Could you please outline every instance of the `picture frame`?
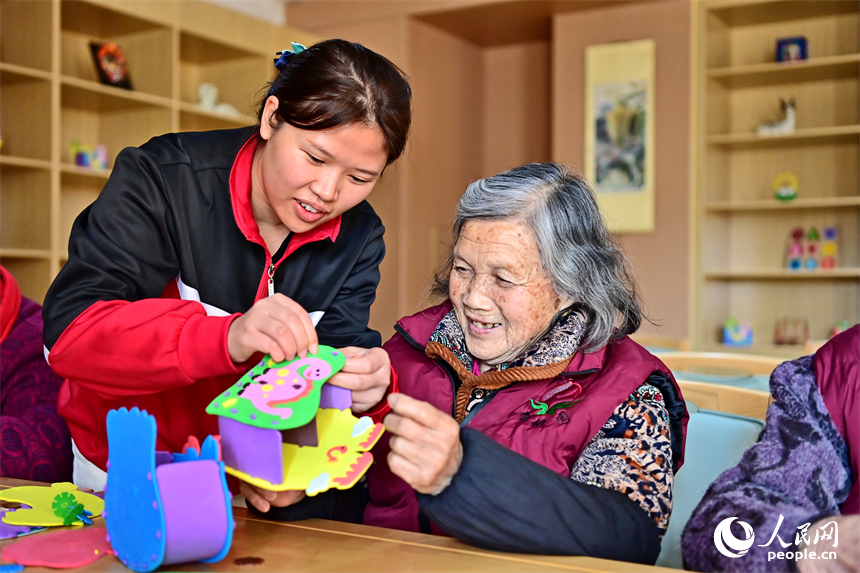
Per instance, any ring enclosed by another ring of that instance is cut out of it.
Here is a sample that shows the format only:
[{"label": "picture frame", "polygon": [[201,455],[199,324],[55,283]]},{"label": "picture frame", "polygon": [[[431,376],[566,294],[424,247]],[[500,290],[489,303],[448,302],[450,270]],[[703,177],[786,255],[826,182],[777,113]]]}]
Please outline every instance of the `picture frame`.
[{"label": "picture frame", "polygon": [[653,231],[655,226],[654,176],[655,172],[655,42],[651,39],[590,46],[586,47],[585,86],[585,176],[592,182],[601,211],[612,233],[644,233]]},{"label": "picture frame", "polygon": [[131,90],[133,89],[130,80],[128,63],[125,55],[122,49],[114,42],[90,42],[90,47],[94,63],[100,82],[104,84]]},{"label": "picture frame", "polygon": [[800,61],[808,59],[808,42],[806,37],[802,36],[790,37],[777,39],[776,44],[776,62],[782,62]]}]

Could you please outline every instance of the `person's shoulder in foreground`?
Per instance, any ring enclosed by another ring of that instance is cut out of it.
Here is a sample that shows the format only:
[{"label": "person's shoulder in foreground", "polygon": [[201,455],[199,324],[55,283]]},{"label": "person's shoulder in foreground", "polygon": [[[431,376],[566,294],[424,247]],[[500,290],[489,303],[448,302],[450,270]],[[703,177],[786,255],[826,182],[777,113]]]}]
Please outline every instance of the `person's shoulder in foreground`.
[{"label": "person's shoulder in foreground", "polygon": [[856,571],[860,564],[860,483],[858,476],[860,461],[860,326],[855,326],[833,338],[814,355],[783,363],[771,375],[771,391],[775,401],[769,408],[765,428],[759,442],[750,448],[737,466],[725,472],[711,485],[687,525],[682,540],[685,566],[700,571]]}]

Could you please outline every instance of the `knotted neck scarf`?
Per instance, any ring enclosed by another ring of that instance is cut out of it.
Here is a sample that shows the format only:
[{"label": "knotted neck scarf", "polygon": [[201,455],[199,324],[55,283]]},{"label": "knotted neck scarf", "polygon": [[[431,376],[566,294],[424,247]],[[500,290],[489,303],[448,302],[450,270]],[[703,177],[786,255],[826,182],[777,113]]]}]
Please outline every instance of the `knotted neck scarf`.
[{"label": "knotted neck scarf", "polygon": [[457,422],[461,422],[465,416],[470,394],[477,387],[491,392],[521,381],[533,381],[553,378],[565,371],[579,346],[587,323],[583,312],[572,307],[560,313],[547,333],[528,347],[522,354],[512,361],[500,364],[479,375],[472,374],[475,360],[466,347],[464,335],[453,309],[448,313],[436,327],[425,349],[425,354],[432,359],[440,359],[452,367],[460,381],[455,398]]}]

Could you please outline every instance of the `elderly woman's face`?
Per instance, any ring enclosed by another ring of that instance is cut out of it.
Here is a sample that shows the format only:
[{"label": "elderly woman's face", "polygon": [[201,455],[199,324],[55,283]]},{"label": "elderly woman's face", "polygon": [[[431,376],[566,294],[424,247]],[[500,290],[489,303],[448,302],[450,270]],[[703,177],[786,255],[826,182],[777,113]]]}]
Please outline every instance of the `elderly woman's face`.
[{"label": "elderly woman's face", "polygon": [[458,320],[464,333],[468,351],[485,367],[512,360],[522,353],[531,342],[545,332],[555,314],[573,302],[558,296],[547,273],[543,270],[535,236],[531,229],[519,222],[510,220],[484,221],[466,222],[454,250],[454,262],[450,277],[449,294]]}]

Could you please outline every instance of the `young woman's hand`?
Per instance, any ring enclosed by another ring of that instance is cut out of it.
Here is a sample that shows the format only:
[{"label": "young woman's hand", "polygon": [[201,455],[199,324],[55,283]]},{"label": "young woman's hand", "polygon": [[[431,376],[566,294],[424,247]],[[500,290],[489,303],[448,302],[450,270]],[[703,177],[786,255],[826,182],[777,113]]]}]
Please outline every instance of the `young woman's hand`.
[{"label": "young woman's hand", "polygon": [[329,379],[329,383],[351,390],[353,403],[351,410],[355,413],[363,413],[379,403],[383,398],[389,387],[391,374],[390,360],[386,351],[381,348],[366,349],[357,347],[345,347],[338,350],[346,356],[346,361],[343,368]]},{"label": "young woman's hand", "polygon": [[266,513],[272,507],[285,507],[301,501],[305,496],[305,491],[299,490],[274,491],[263,489],[241,480],[240,485],[240,492],[245,496],[247,503],[249,503],[261,512]]},{"label": "young woman's hand", "polygon": [[391,451],[388,455],[388,464],[393,473],[400,477],[418,492],[433,495],[441,493],[450,483],[460,466],[463,454],[459,434],[459,425],[451,416],[442,412],[429,403],[417,400],[403,394],[393,394],[388,396],[388,402],[393,411],[384,418],[385,429],[393,435],[389,442]]},{"label": "young woman's hand", "polygon": [[256,352],[269,353],[275,362],[292,359],[297,355],[303,358],[309,353],[316,353],[318,349],[318,341],[315,329],[308,314],[299,304],[282,294],[278,293],[258,301],[245,313],[233,321],[228,331],[228,351],[233,362],[238,364],[246,361]]}]

